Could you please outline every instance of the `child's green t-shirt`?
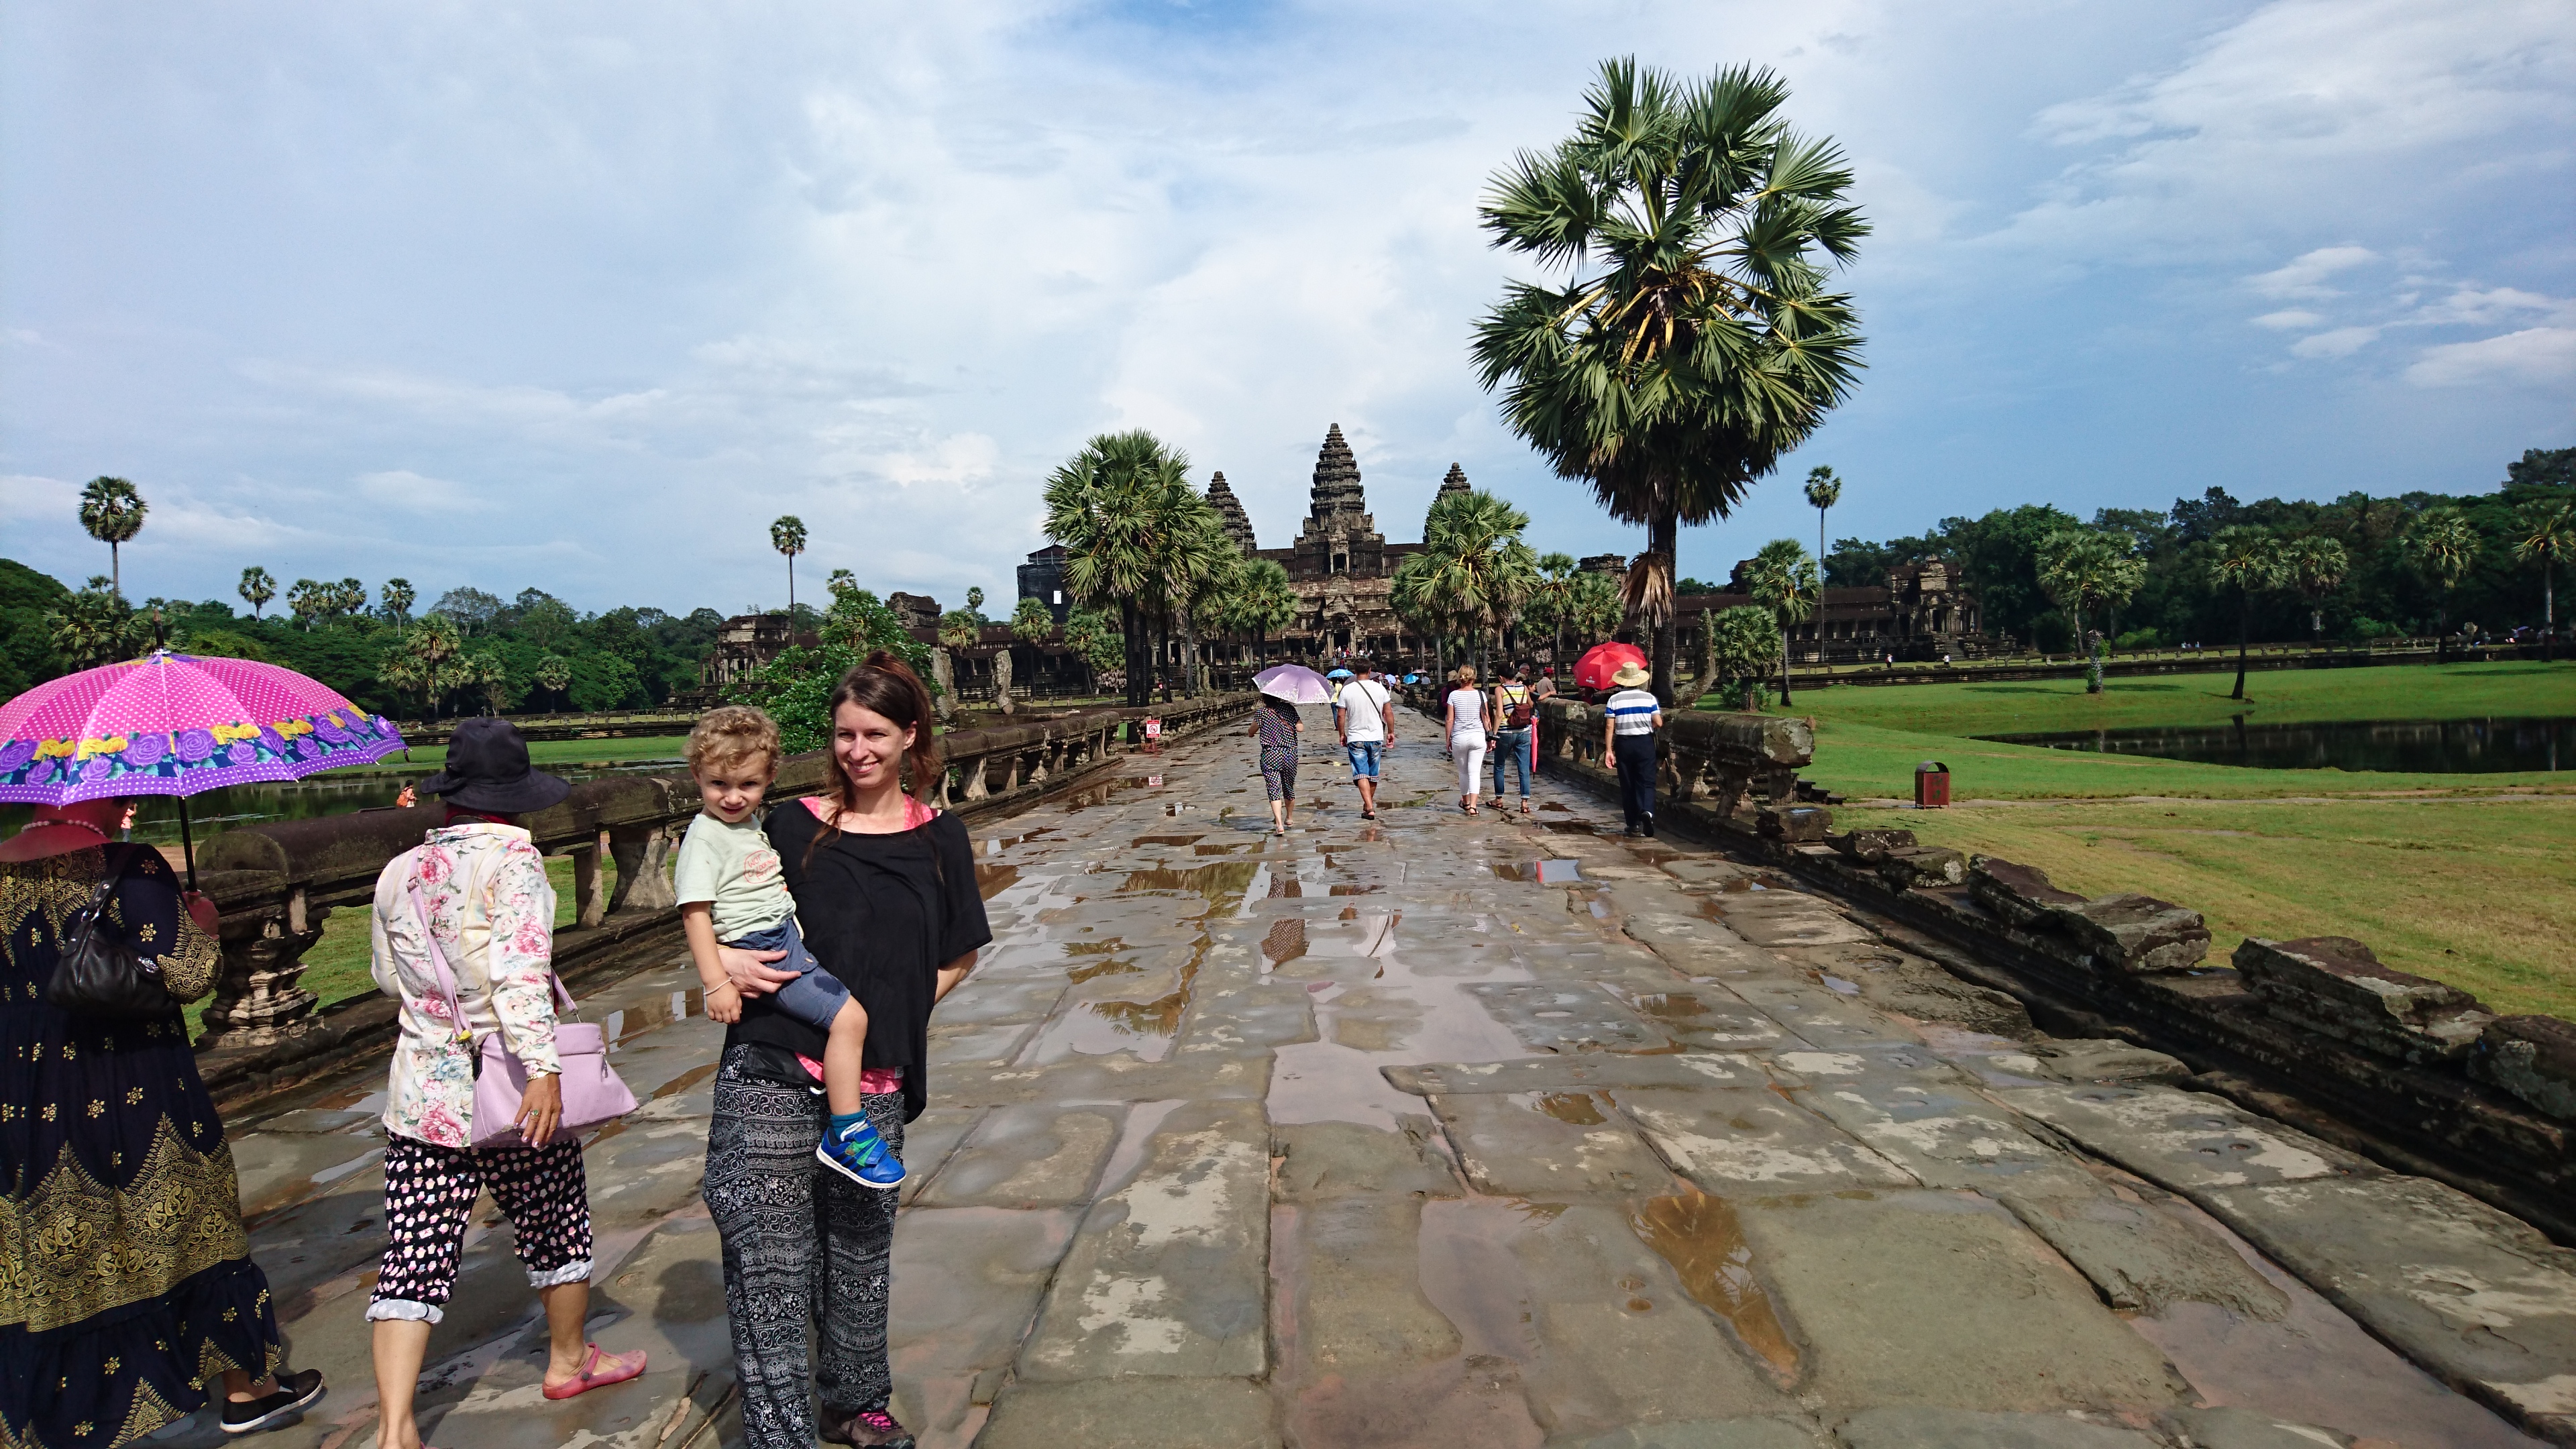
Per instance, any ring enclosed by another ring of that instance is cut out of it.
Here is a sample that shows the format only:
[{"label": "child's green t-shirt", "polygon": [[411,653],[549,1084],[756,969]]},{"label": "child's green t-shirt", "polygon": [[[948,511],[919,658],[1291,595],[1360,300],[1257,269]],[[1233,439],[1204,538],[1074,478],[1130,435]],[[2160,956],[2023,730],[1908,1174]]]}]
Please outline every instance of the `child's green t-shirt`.
[{"label": "child's green t-shirt", "polygon": [[794,903],[784,881],[777,853],[756,816],[731,825],[706,812],[692,820],[685,834],[675,863],[674,878],[678,904],[710,902],[712,922],[718,941],[730,941],[777,925],[794,915]]}]

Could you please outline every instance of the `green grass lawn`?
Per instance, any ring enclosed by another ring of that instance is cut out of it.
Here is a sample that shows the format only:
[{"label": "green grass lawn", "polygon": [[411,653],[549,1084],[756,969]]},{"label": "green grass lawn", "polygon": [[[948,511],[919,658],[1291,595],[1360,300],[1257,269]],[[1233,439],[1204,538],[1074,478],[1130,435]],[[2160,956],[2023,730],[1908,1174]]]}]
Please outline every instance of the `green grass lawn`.
[{"label": "green grass lawn", "polygon": [[[528,744],[532,764],[540,768],[619,764],[650,760],[677,759],[683,757],[687,738],[685,734],[617,739],[535,741]],[[447,751],[446,745],[415,747],[385,758],[367,772],[425,773],[443,765]]]},{"label": "green grass lawn", "polygon": [[1954,808],[1939,812],[1842,807],[1836,827],[1910,827],[1924,842],[1997,856],[2043,868],[2061,887],[2090,895],[2138,890],[2203,912],[2222,960],[2244,936],[2346,935],[2366,942],[2390,965],[2471,989],[2498,1009],[2576,1017],[2576,772],[2416,774],[2261,769],[1989,743],[1976,735],[2225,723],[2241,712],[2252,722],[2553,716],[2576,714],[2576,661],[2250,672],[2245,700],[2230,699],[2233,671],[2109,681],[2103,695],[2087,696],[2080,680],[1832,687],[1797,694],[1793,711],[1816,719],[1817,751],[1806,777],[1854,799],[1911,799],[1915,764],[1938,759],[1951,768]]},{"label": "green grass lawn", "polygon": [[2230,699],[2233,672],[2109,681],[2103,695],[2087,696],[2080,680],[1837,687],[1796,694],[1791,711],[1817,720],[1817,753],[1807,778],[1853,798],[1911,798],[1916,763],[1934,759],[1950,765],[1953,799],[2103,799],[2133,796],[2239,798],[2387,793],[2492,794],[2504,791],[2576,792],[2576,773],[2403,774],[2322,770],[2268,770],[1994,743],[1976,735],[2225,723],[2241,712],[2252,722],[2287,723],[2347,719],[2426,719],[2576,714],[2576,662],[2386,667],[2249,674],[2246,701]]}]

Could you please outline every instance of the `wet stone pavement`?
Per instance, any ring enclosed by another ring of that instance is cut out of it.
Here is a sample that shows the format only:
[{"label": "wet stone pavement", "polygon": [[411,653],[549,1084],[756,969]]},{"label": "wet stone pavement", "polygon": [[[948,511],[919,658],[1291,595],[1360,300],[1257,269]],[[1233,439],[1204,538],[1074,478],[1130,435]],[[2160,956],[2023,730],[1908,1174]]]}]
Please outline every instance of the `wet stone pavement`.
[{"label": "wet stone pavement", "polygon": [[[1297,829],[1274,838],[1248,740],[1202,739],[975,833],[997,943],[933,1020],[930,1110],[911,1127],[897,1236],[892,1350],[899,1416],[933,1446],[1582,1445],[1598,1449],[1891,1449],[1895,1446],[2485,1446],[2534,1442],[2458,1384],[2536,1424],[2576,1409],[2576,1302],[2568,1254],[2466,1199],[2170,1085],[2181,1064],[2118,1044],[2045,1041],[2012,1006],[1904,953],[1836,904],[1715,854],[1617,837],[1615,809],[1549,781],[1533,817],[1458,812],[1452,771],[1421,730],[1392,754],[1382,821],[1360,821],[1345,770],[1310,748]],[[654,1355],[644,1381],[555,1405],[538,1394],[543,1330],[487,1197],[452,1308],[434,1338],[422,1421],[440,1445],[690,1449],[733,1442],[735,1412],[716,1240],[698,1196],[718,1028],[701,1017],[684,957],[586,1000],[645,1106],[587,1149],[598,1242],[594,1336]],[[382,1239],[375,1068],[235,1124],[245,1205],[299,1363],[328,1371],[333,1395],[276,1446],[373,1444],[364,1306]]]}]

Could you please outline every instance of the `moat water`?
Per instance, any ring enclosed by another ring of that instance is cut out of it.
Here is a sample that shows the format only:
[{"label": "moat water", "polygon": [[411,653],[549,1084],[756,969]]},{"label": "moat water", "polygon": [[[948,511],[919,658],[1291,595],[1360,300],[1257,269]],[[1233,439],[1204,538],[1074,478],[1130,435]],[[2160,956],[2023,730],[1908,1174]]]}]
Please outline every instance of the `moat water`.
[{"label": "moat water", "polygon": [[2153,756],[2202,763],[2273,769],[2321,769],[2398,773],[2488,773],[2576,770],[2576,716],[2423,720],[2371,720],[2278,724],[2253,723],[2241,717],[2231,724],[1984,736],[1993,741],[2092,752]]}]

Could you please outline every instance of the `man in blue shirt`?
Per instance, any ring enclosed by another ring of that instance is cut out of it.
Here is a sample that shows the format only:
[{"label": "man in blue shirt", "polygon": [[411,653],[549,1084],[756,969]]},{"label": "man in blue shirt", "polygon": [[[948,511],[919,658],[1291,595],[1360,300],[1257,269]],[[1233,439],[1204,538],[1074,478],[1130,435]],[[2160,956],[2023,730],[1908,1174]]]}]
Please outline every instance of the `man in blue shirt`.
[{"label": "man in blue shirt", "polygon": [[1625,820],[1624,836],[1655,836],[1653,815],[1656,777],[1656,735],[1663,722],[1659,700],[1644,688],[1652,676],[1643,666],[1632,662],[1624,664],[1610,678],[1615,688],[1605,704],[1605,751],[1616,765]]}]

